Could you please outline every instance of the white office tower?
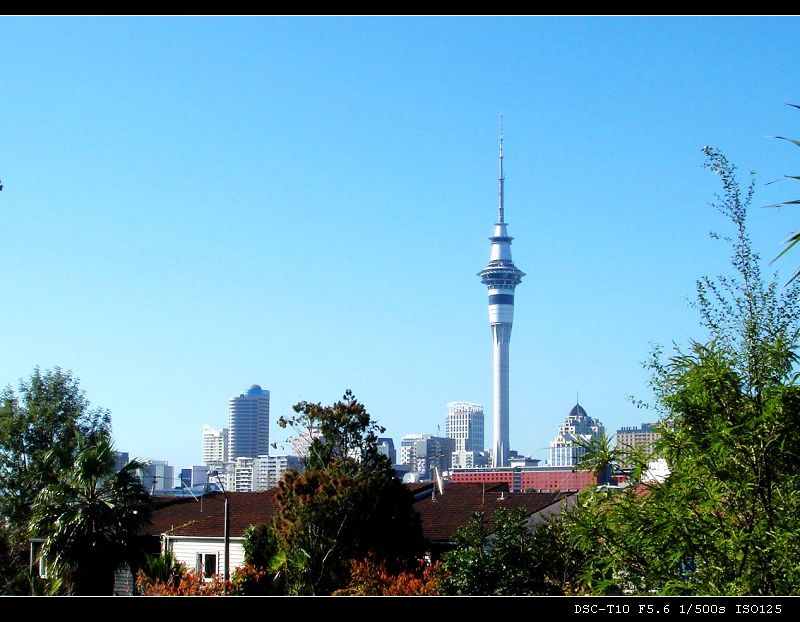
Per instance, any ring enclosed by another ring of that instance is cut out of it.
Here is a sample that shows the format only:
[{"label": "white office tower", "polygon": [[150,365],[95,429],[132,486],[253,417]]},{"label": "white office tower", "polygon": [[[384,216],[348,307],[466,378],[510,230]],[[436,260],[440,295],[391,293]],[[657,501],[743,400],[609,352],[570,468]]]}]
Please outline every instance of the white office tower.
[{"label": "white office tower", "polygon": [[513,318],[515,289],[525,275],[513,263],[510,249],[512,238],[508,234],[504,212],[503,138],[501,130],[499,157],[498,216],[491,242],[490,260],[486,268],[477,274],[488,288],[488,300],[489,322],[492,334],[493,348],[493,426],[492,467],[506,466],[508,462],[509,442],[509,347]]},{"label": "white office tower", "polygon": [[399,464],[411,467],[416,469],[416,456],[417,442],[426,438],[426,435],[415,433],[417,434],[409,434],[402,437],[400,451],[400,460]]},{"label": "white office tower", "polygon": [[280,455],[278,456],[259,456],[258,463],[257,490],[266,490],[277,487],[283,476],[287,470],[300,470],[300,458],[294,455]]},{"label": "white office tower", "polygon": [[317,427],[312,427],[301,430],[295,435],[290,437],[288,441],[292,449],[292,455],[302,458],[307,458],[309,450],[314,440],[322,437],[322,431]]},{"label": "white office tower", "polygon": [[255,458],[260,455],[267,455],[269,442],[269,417],[270,395],[269,390],[262,390],[259,385],[254,384],[243,394],[229,399],[228,418],[228,459],[234,462],[237,458],[244,457]]},{"label": "white office tower", "polygon": [[484,413],[482,405],[463,401],[455,401],[447,403],[447,412],[445,426],[446,436],[455,440],[455,451],[481,452],[484,448]]},{"label": "white office tower", "polygon": [[216,472],[216,475],[207,475],[208,483],[214,485],[218,485],[221,480],[224,490],[232,491],[236,491],[236,462],[218,462],[214,461],[207,464],[209,473]]},{"label": "white office tower", "polygon": [[248,457],[238,457],[235,463],[235,486],[234,490],[237,492],[253,492],[256,488],[256,481],[258,470],[256,465],[257,459]]},{"label": "white office tower", "polygon": [[145,460],[138,472],[143,485],[148,491],[161,490],[168,490],[172,488],[176,485],[176,480],[174,474],[174,467],[169,465],[167,461],[155,460]]},{"label": "white office tower", "polygon": [[211,462],[226,462],[228,459],[228,428],[223,428],[217,430],[206,424],[203,427],[203,464],[207,465]]},{"label": "white office tower", "polygon": [[557,435],[550,445],[549,451],[550,457],[548,466],[555,467],[573,467],[578,465],[582,457],[586,452],[585,444],[604,435],[604,426],[600,421],[589,416],[580,404],[576,404],[571,410],[560,427]]}]

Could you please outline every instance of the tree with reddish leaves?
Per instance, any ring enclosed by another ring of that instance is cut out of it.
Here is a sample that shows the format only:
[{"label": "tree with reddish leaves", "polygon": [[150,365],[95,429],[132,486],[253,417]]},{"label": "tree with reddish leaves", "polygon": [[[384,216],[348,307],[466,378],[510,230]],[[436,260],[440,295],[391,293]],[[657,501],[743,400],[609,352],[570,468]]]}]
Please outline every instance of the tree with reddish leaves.
[{"label": "tree with reddish leaves", "polygon": [[388,569],[386,563],[371,556],[365,559],[351,562],[351,576],[349,585],[345,588],[335,591],[333,595],[340,596],[432,596],[439,595],[440,582],[438,564],[431,565],[421,560],[415,565],[409,564],[406,569],[392,571]]},{"label": "tree with reddish leaves", "polygon": [[303,459],[304,473],[288,472],[280,484],[278,499],[279,511],[272,524],[277,546],[272,566],[277,581],[285,585],[286,592],[296,594],[328,594],[347,585],[350,579],[350,561],[372,555],[393,570],[417,559],[422,551],[422,537],[418,518],[413,510],[411,495],[395,476],[389,460],[378,452],[377,434],[384,431],[370,416],[363,406],[348,389],[341,400],[329,406],[305,402],[294,405],[295,417],[279,419],[279,425],[308,430],[311,440],[307,455]]}]

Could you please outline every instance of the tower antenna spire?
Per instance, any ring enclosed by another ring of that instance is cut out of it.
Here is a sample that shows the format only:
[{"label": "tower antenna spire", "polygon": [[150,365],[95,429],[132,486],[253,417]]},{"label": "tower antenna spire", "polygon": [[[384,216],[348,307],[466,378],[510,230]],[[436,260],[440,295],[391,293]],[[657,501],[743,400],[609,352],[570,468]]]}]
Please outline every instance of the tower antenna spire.
[{"label": "tower antenna spire", "polygon": [[501,112],[500,119],[499,152],[499,167],[498,190],[498,224],[504,224],[504,182],[503,159],[503,116]]},{"label": "tower antenna spire", "polygon": [[503,118],[501,114],[500,119],[498,197],[498,218],[494,227],[494,234],[490,237],[491,245],[489,263],[478,275],[488,291],[489,324],[492,332],[493,352],[493,434],[492,467],[506,466],[508,462],[509,444],[509,347],[513,318],[515,288],[521,281],[525,274],[514,265],[511,254],[511,246],[512,238],[508,233],[504,217],[503,127]]}]

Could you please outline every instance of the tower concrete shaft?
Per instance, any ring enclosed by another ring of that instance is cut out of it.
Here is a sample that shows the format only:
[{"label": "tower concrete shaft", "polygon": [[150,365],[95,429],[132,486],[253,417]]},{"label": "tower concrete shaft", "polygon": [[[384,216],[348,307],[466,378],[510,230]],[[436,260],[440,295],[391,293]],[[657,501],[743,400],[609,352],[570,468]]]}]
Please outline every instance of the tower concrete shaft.
[{"label": "tower concrete shaft", "polygon": [[488,289],[488,300],[489,322],[492,333],[493,347],[493,432],[492,467],[508,465],[509,437],[509,347],[513,318],[515,289],[525,275],[513,263],[510,246],[513,238],[508,235],[505,219],[504,203],[503,140],[501,129],[499,153],[498,216],[494,229],[494,235],[490,237],[491,245],[489,265],[477,274]]}]

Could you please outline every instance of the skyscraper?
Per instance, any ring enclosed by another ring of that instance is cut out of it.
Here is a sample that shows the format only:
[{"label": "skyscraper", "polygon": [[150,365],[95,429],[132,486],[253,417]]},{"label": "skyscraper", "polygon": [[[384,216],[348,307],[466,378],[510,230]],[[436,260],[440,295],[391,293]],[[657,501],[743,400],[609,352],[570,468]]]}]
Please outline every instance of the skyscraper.
[{"label": "skyscraper", "polygon": [[229,399],[228,418],[228,437],[229,443],[228,460],[233,461],[241,457],[255,458],[261,455],[268,455],[269,437],[269,412],[270,394],[268,390],[264,390],[258,385],[254,384],[244,393]]},{"label": "skyscraper", "polygon": [[400,451],[400,459],[399,464],[413,468],[416,466],[416,452],[417,442],[424,439],[425,435],[417,433],[412,434],[408,434],[402,437]]},{"label": "skyscraper", "polygon": [[448,438],[455,439],[455,451],[481,452],[484,448],[484,413],[482,405],[463,401],[455,401],[447,403],[447,410],[445,431]]},{"label": "skyscraper", "polygon": [[392,438],[388,437],[381,437],[377,439],[377,447],[379,454],[384,455],[389,459],[392,465],[397,464],[397,459],[396,452]]},{"label": "skyscraper", "polygon": [[642,423],[640,428],[634,427],[623,427],[617,430],[616,435],[616,446],[621,455],[622,461],[625,466],[630,466],[629,459],[632,453],[637,450],[641,452],[646,456],[653,453],[655,443],[658,441],[661,435],[657,428],[657,425],[652,423]]},{"label": "skyscraper", "polygon": [[501,126],[499,154],[498,203],[498,216],[491,242],[490,260],[487,267],[477,274],[488,289],[488,300],[489,322],[492,334],[493,350],[493,428],[492,467],[507,466],[509,446],[509,347],[513,318],[515,289],[525,275],[513,263],[510,246],[513,238],[508,235],[504,213],[503,139]]},{"label": "skyscraper", "polygon": [[217,430],[206,424],[203,425],[203,463],[206,465],[211,462],[227,462],[228,458],[228,429],[224,428]]}]

